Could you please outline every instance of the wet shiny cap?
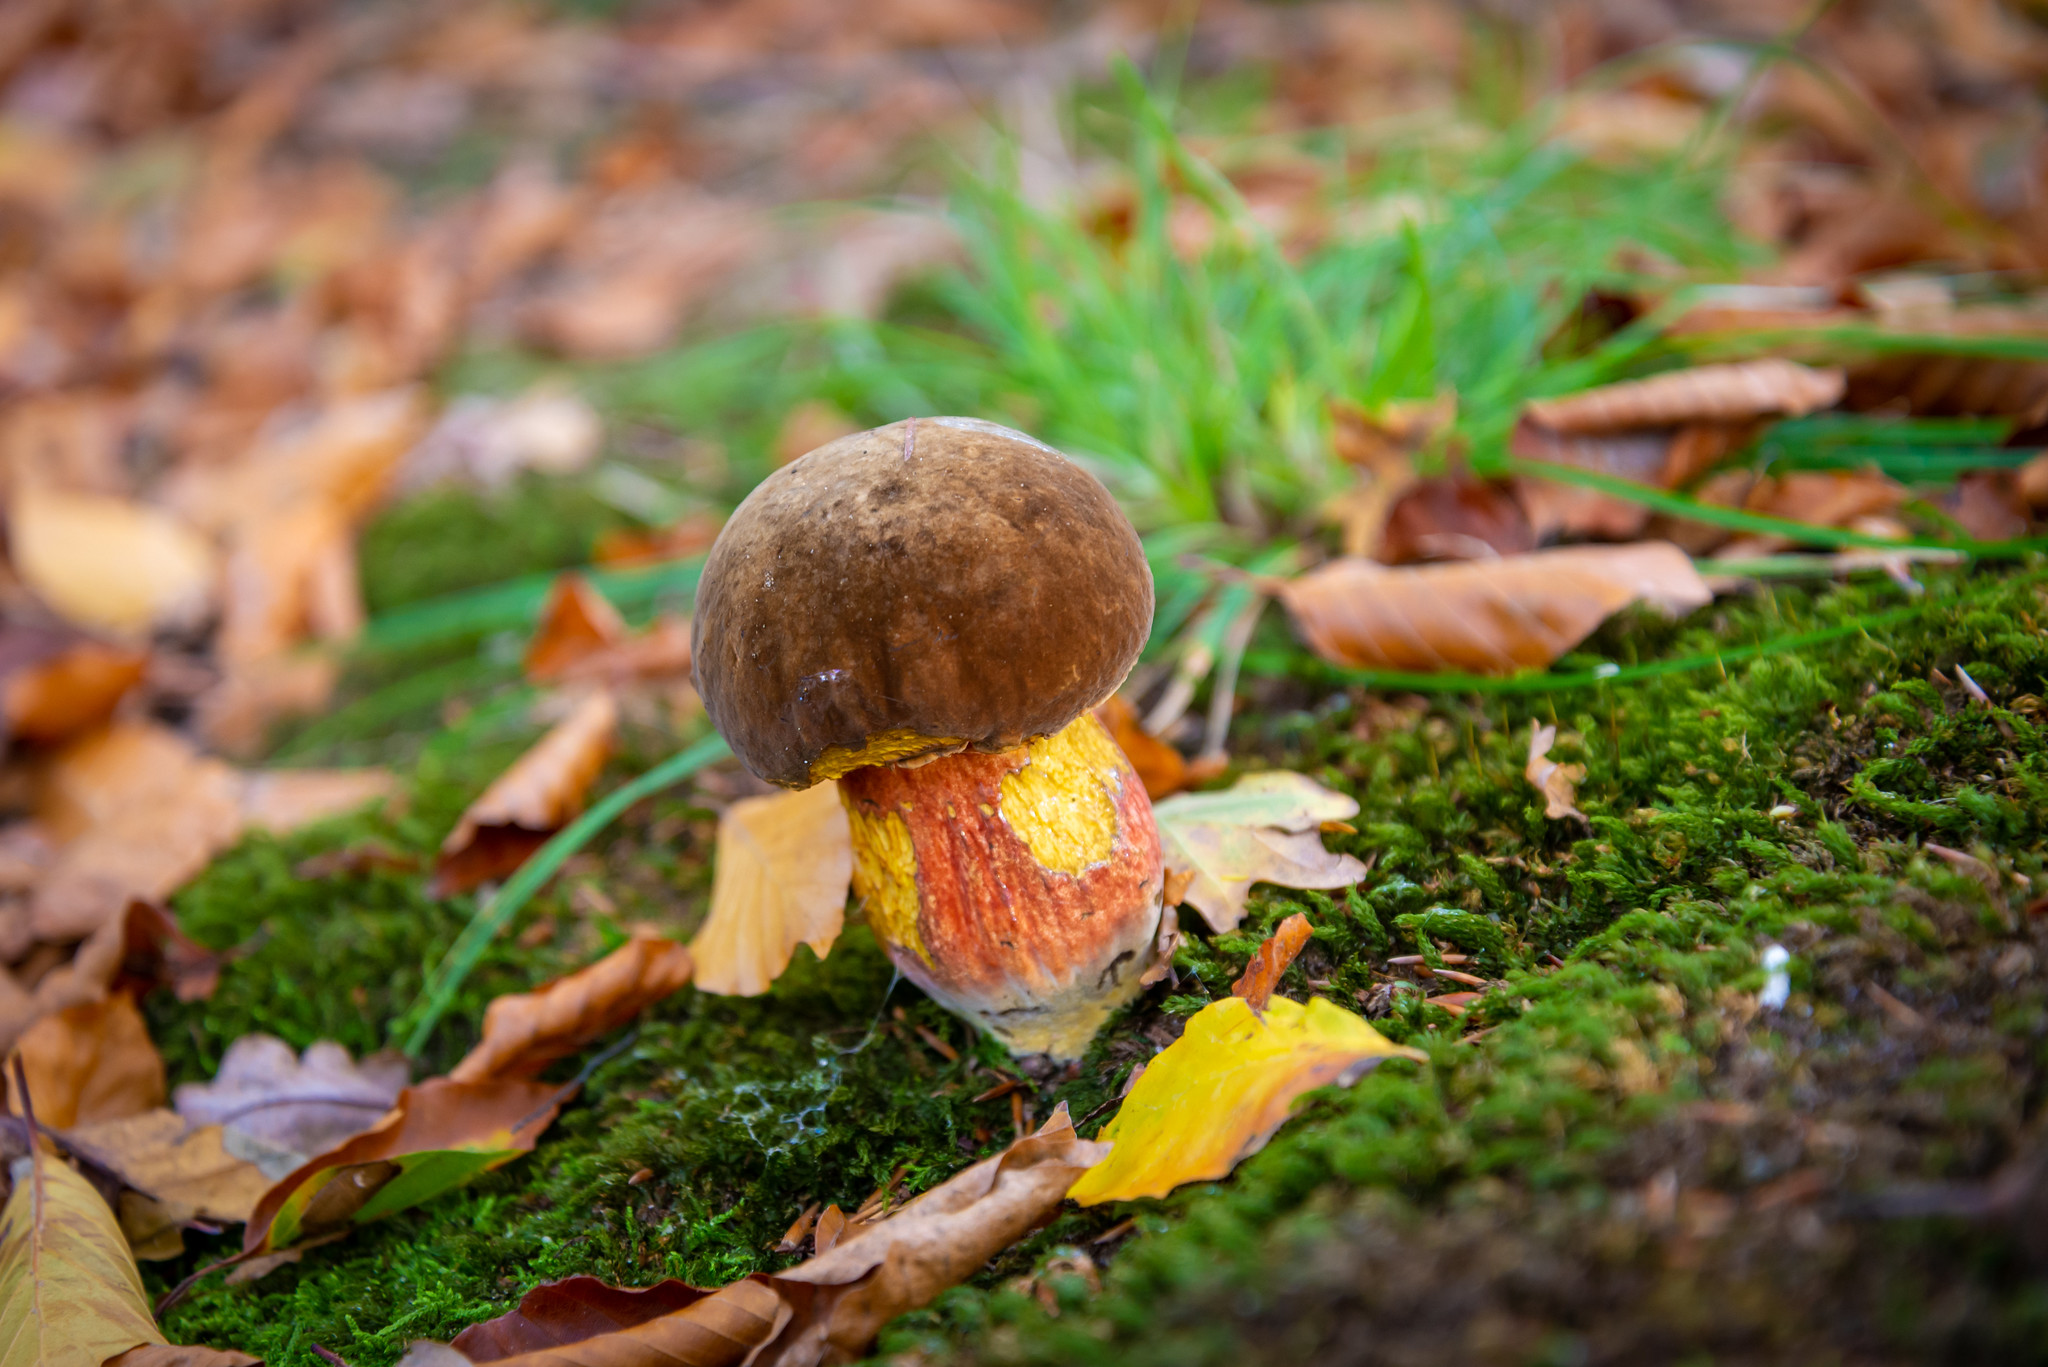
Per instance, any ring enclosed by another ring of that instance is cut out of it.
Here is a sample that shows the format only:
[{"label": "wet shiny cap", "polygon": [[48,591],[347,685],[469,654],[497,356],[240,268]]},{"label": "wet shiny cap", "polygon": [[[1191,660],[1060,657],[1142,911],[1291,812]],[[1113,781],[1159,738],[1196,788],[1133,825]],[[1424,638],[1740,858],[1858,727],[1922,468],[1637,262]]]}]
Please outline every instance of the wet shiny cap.
[{"label": "wet shiny cap", "polygon": [[714,724],[753,773],[787,788],[803,788],[858,767],[962,750],[1000,751],[1056,731],[1113,692],[1135,662],[1150,630],[1154,585],[1136,533],[1101,483],[1063,455],[1023,433],[975,419],[940,417],[908,420],[832,441],[771,474],[736,510],[709,554],[698,592],[692,639],[696,684]]}]

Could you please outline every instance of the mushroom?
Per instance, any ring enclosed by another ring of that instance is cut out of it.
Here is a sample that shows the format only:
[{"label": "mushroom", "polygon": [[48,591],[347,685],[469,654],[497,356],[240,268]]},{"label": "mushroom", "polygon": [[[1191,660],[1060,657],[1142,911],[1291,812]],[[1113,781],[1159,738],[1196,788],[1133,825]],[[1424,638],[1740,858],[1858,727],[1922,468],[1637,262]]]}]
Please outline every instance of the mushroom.
[{"label": "mushroom", "polygon": [[699,588],[693,634],[694,677],[710,717],[742,762],[759,777],[794,790],[836,778],[851,823],[854,879],[869,925],[899,970],[937,1001],[1021,1053],[1075,1059],[1108,1016],[1138,992],[1163,916],[1161,852],[1149,800],[1132,767],[1091,710],[1116,690],[1149,637],[1153,579],[1135,531],[1100,482],[1055,450],[1021,433],[977,419],[911,419],[832,441],[771,474],[736,510],[710,551]]}]

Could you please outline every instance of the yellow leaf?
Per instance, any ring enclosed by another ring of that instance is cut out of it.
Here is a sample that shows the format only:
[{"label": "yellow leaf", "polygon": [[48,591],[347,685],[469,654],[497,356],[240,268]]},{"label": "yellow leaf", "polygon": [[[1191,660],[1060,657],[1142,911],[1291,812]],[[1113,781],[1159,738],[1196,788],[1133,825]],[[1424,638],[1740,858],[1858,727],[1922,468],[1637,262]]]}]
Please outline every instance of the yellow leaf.
[{"label": "yellow leaf", "polygon": [[835,783],[826,782],[801,791],[747,799],[734,803],[720,820],[710,913],[691,947],[700,989],[727,995],[760,995],[786,969],[797,943],[808,943],[821,958],[828,953],[841,929],[852,869],[849,823]]},{"label": "yellow leaf", "polygon": [[10,550],[19,576],[51,607],[75,624],[135,636],[157,624],[195,620],[205,609],[216,580],[216,555],[207,541],[169,513],[116,498],[60,491],[31,484],[17,491],[9,516]]},{"label": "yellow leaf", "polygon": [[137,1346],[167,1342],[150,1315],[140,1274],[112,1210],[85,1178],[49,1156],[38,1154],[17,1163],[15,1188],[0,1218],[5,1235],[0,1247],[0,1362],[5,1367],[94,1367]]},{"label": "yellow leaf", "polygon": [[1425,1060],[1421,1051],[1392,1044],[1363,1019],[1319,998],[1304,1004],[1274,996],[1262,1016],[1240,997],[1214,1001],[1190,1020],[1183,1036],[1151,1061],[1101,1138],[1114,1144],[1110,1156],[1087,1171],[1068,1194],[1080,1205],[1161,1196],[1185,1183],[1226,1177],[1239,1161],[1262,1148],[1287,1117],[1290,1106],[1301,1094],[1329,1084],[1348,1085],[1389,1056]]},{"label": "yellow leaf", "polygon": [[1355,857],[1325,850],[1319,829],[1321,822],[1348,819],[1360,810],[1353,799],[1327,789],[1303,775],[1284,771],[1247,775],[1228,791],[1176,795],[1155,804],[1154,813],[1166,867],[1193,874],[1182,895],[1219,934],[1233,929],[1243,917],[1253,883],[1261,881],[1287,887],[1324,889],[1351,886],[1364,876],[1365,868]]}]

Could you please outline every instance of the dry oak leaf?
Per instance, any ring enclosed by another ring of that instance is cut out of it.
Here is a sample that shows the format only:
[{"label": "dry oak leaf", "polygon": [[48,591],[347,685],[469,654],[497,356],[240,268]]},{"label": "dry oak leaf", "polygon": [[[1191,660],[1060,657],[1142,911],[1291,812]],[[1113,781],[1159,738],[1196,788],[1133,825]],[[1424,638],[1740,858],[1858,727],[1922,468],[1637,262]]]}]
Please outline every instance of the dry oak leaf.
[{"label": "dry oak leaf", "polygon": [[97,1367],[137,1346],[167,1342],[150,1314],[141,1275],[111,1208],[87,1179],[47,1154],[36,1152],[15,1162],[13,1191],[0,1218],[0,1364],[11,1367]]},{"label": "dry oak leaf", "polygon": [[1832,406],[1840,400],[1846,387],[1843,371],[1814,368],[1775,358],[1745,362],[1699,366],[1637,380],[1625,381],[1558,398],[1530,401],[1523,410],[1530,419],[1554,432],[1581,432],[1662,427],[1694,422],[1731,422],[1767,416],[1799,416]]},{"label": "dry oak leaf", "polygon": [[442,845],[431,890],[436,897],[462,892],[509,874],[582,809],[589,788],[611,752],[618,724],[618,708],[608,692],[592,693],[484,790],[462,815]]},{"label": "dry oak leaf", "polygon": [[1152,1058],[1101,1137],[1113,1145],[1108,1158],[1086,1172],[1069,1193],[1079,1205],[1162,1196],[1184,1183],[1224,1178],[1241,1160],[1262,1148],[1285,1120],[1295,1098],[1329,1084],[1347,1085],[1390,1057],[1427,1061],[1420,1051],[1392,1044],[1361,1018],[1317,997],[1305,1005],[1274,996],[1262,1014],[1236,995],[1212,1002],[1190,1020],[1181,1038]]},{"label": "dry oak leaf", "polygon": [[1630,545],[1557,548],[1485,561],[1393,568],[1354,558],[1338,559],[1277,588],[1307,644],[1326,660],[1348,667],[1416,672],[1462,671],[1494,675],[1547,667],[1622,607],[1639,600],[1670,614],[1710,602],[1712,594],[1685,553],[1667,542],[1648,542]]},{"label": "dry oak leaf", "polygon": [[[1054,1217],[1074,1179],[1109,1151],[1105,1145],[1079,1139],[1063,1104],[1043,1128],[914,1199],[886,1218],[853,1228],[831,1250],[779,1275],[759,1274],[708,1294],[669,1282],[636,1294],[604,1288],[603,1316],[589,1313],[596,1295],[581,1285],[557,1297],[529,1296],[514,1313],[466,1332],[456,1348],[416,1343],[402,1363],[415,1367],[493,1362],[503,1367],[739,1367],[821,1367],[862,1358],[883,1324],[974,1274],[993,1256]],[[602,1319],[629,1320],[657,1303],[656,1296],[682,1302],[681,1308],[604,1332]]]},{"label": "dry oak leaf", "polygon": [[408,1066],[403,1058],[386,1054],[368,1056],[357,1064],[340,1044],[324,1041],[309,1046],[301,1058],[284,1041],[257,1033],[236,1039],[229,1047],[211,1083],[184,1083],[175,1090],[174,1107],[183,1119],[194,1126],[221,1125],[229,1152],[258,1163],[273,1180],[302,1165],[308,1155],[325,1151],[377,1124],[390,1110],[408,1081]]},{"label": "dry oak leaf", "polygon": [[1312,927],[1304,915],[1297,912],[1284,919],[1258,948],[1241,976],[1232,985],[1230,994],[1245,999],[1256,1013],[1265,1010],[1280,979],[1312,935]]},{"label": "dry oak leaf", "polygon": [[480,1041],[447,1075],[452,1082],[480,1082],[499,1077],[529,1075],[628,1021],[646,1007],[676,992],[692,979],[691,950],[674,940],[644,935],[632,939],[593,964],[530,992],[497,997],[486,1010]]},{"label": "dry oak leaf", "polygon": [[1188,763],[1177,749],[1144,729],[1134,709],[1120,694],[1113,696],[1095,709],[1096,714],[1140,777],[1149,798],[1156,802],[1182,789],[1188,782]]},{"label": "dry oak leaf", "polygon": [[[165,1068],[132,997],[123,991],[96,1002],[74,1006],[46,1015],[25,1031],[16,1044],[38,1123],[57,1129],[139,1115],[162,1104],[165,1096]],[[11,1075],[8,1080],[9,1110],[19,1115],[22,1109]]]},{"label": "dry oak leaf", "polygon": [[849,822],[835,783],[827,781],[804,790],[743,799],[733,803],[720,818],[710,908],[705,923],[691,943],[698,985],[704,991],[726,995],[759,996],[786,969],[798,943],[808,944],[821,959],[828,954],[842,928],[852,869]]},{"label": "dry oak leaf", "polygon": [[16,490],[7,509],[11,562],[25,584],[55,611],[73,623],[130,637],[140,636],[154,626],[189,624],[204,616],[219,577],[216,553],[206,539],[168,512],[103,495],[68,492],[30,484]]},{"label": "dry oak leaf", "polygon": [[1556,762],[1548,758],[1548,752],[1557,737],[1556,725],[1538,724],[1532,730],[1525,773],[1527,780],[1546,800],[1546,817],[1552,819],[1573,818],[1586,823],[1586,815],[1575,806],[1578,784],[1586,775],[1585,765]]},{"label": "dry oak leaf", "polygon": [[1259,881],[1288,887],[1326,889],[1351,886],[1365,875],[1365,866],[1354,857],[1325,850],[1319,829],[1322,822],[1344,820],[1359,813],[1358,802],[1290,771],[1246,775],[1227,791],[1176,795],[1157,804],[1154,811],[1166,868],[1193,873],[1183,895],[1218,934],[1234,929],[1243,917],[1252,885]]},{"label": "dry oak leaf", "polygon": [[439,1077],[403,1090],[391,1110],[371,1128],[306,1161],[270,1188],[252,1213],[244,1234],[244,1254],[273,1255],[337,1237],[357,1225],[401,1212],[455,1188],[530,1151],[575,1089],[575,1085],[560,1086],[523,1079],[499,1079],[471,1084]]}]

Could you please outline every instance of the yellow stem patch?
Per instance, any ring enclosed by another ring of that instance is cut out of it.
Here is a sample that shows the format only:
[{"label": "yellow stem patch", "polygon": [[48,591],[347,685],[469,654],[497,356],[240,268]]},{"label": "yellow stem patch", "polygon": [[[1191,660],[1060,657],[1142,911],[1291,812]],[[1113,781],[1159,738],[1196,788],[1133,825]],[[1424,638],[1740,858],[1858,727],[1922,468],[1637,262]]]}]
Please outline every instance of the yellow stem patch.
[{"label": "yellow stem patch", "polygon": [[1117,829],[1116,795],[1129,766],[1103,726],[1088,712],[1058,732],[1028,743],[1029,762],[1000,780],[1001,814],[1042,867],[1075,876],[1109,859],[1114,851]]},{"label": "yellow stem patch", "polygon": [[905,728],[871,734],[859,748],[832,747],[823,752],[811,767],[809,776],[812,783],[836,779],[857,768],[889,764],[931,753],[944,753],[958,750],[966,743],[958,738],[930,737]]},{"label": "yellow stem patch", "polygon": [[928,966],[933,961],[921,938],[918,925],[919,897],[916,881],[917,863],[911,835],[902,817],[891,810],[872,815],[842,791],[842,800],[848,814],[853,853],[852,889],[865,903],[865,913],[873,933],[886,943],[900,944],[913,950]]}]

